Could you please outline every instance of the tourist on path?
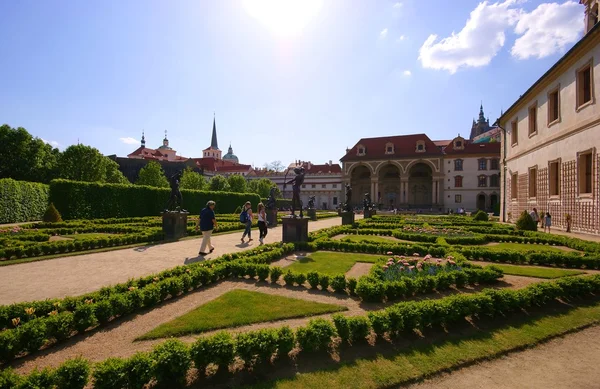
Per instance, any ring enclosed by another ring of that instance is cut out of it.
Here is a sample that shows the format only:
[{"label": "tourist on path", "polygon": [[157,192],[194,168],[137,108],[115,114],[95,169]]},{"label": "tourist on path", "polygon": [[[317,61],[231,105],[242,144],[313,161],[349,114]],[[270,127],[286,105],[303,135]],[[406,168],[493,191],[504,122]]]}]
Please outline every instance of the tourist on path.
[{"label": "tourist on path", "polygon": [[268,232],[267,227],[267,221],[265,207],[262,202],[258,204],[257,214],[258,222],[258,226],[260,234],[259,237],[260,245],[264,244],[264,239],[266,236]]},{"label": "tourist on path", "polygon": [[537,226],[540,221],[539,215],[537,209],[535,208],[534,207],[532,211],[530,214],[531,219],[535,222],[536,226],[537,228]]},{"label": "tourist on path", "polygon": [[551,216],[548,211],[544,216],[543,223],[544,231],[545,233],[547,228],[547,232],[550,233],[551,225]]},{"label": "tourist on path", "polygon": [[243,234],[241,240],[242,243],[244,243],[244,239],[247,235],[248,237],[248,242],[254,241],[252,240],[251,234],[252,220],[253,216],[251,206],[251,202],[247,201],[244,206],[244,210],[247,214],[245,225],[246,226]]},{"label": "tourist on path", "polygon": [[[215,202],[211,200],[207,202],[206,207],[202,209],[196,226],[196,230],[200,229],[203,235],[202,242],[200,247],[199,254],[203,256],[206,255],[214,250],[214,248],[211,243],[211,237],[213,230],[217,229],[216,217],[214,212]],[[209,248],[209,253],[206,252],[207,247]]]}]

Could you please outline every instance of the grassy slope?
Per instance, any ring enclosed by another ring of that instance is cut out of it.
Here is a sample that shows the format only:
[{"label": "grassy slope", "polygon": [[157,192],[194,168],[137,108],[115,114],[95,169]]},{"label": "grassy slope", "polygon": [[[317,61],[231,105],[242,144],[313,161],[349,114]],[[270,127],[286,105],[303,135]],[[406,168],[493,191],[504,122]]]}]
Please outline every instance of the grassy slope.
[{"label": "grassy slope", "polygon": [[346,307],[337,305],[320,303],[244,290],[233,290],[169,322],[163,324],[137,339],[141,340],[183,335],[203,332],[216,329],[240,326],[255,323],[295,317],[302,317],[346,310]]},{"label": "grassy slope", "polygon": [[363,262],[374,263],[381,255],[358,254],[352,253],[326,252],[316,252],[311,254],[307,257],[301,259],[285,269],[305,273],[312,271],[315,271],[330,275],[334,275],[343,274],[350,270],[356,262]]}]

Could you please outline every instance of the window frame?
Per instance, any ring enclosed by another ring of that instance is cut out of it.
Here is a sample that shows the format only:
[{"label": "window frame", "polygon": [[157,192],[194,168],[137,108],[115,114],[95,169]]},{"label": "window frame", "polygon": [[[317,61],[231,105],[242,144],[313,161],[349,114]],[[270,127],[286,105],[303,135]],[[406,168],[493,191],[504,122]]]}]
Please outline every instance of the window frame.
[{"label": "window frame", "polygon": [[[538,105],[537,100],[535,102],[528,107],[528,137],[530,138],[538,134],[538,117],[537,113],[538,109]],[[532,128],[533,126],[533,130],[532,132]]]},{"label": "window frame", "polygon": [[[593,66],[593,59],[589,58],[591,59],[577,69],[575,74],[576,78],[576,105],[575,107],[577,112],[595,103],[594,83]],[[590,81],[590,98],[587,102],[582,102],[583,95],[580,76],[589,67]]]},{"label": "window frame", "polygon": [[512,121],[510,122],[511,128],[511,147],[517,146],[518,144],[518,117]]},{"label": "window frame", "polygon": [[[547,93],[547,126],[548,128],[561,121],[561,109],[560,102],[561,104],[560,89],[560,84],[559,84]],[[556,94],[557,98],[556,97],[557,117],[555,118],[551,117],[551,96]]]},{"label": "window frame", "polygon": [[519,190],[518,185],[518,172],[513,172],[511,175],[511,190],[510,197],[512,201],[517,201],[518,199]]},{"label": "window frame", "polygon": [[[493,158],[491,159],[490,160],[490,169],[488,170],[500,170],[500,160],[497,158]],[[495,168],[494,166],[495,163]]]},{"label": "window frame", "polygon": [[[488,176],[486,175],[480,174],[482,175],[478,175],[478,188],[484,188],[488,187]],[[482,177],[485,181],[482,186]]]},{"label": "window frame", "polygon": [[[529,199],[535,199],[537,198],[538,190],[538,167],[536,164],[535,166],[529,167],[528,170],[528,193],[527,195]],[[532,197],[532,184],[533,184],[533,190],[534,194]],[[532,177],[534,175],[534,179],[533,183],[532,182]],[[534,174],[532,176],[532,171]]]},{"label": "window frame", "polygon": [[[594,192],[594,161],[596,152],[595,148],[591,148],[577,153],[577,196],[580,198],[593,198]],[[582,192],[581,185],[581,175],[580,171],[582,163],[580,158],[588,155],[590,155],[591,163],[591,171],[589,172],[590,178],[590,192]]]},{"label": "window frame", "polygon": [[[489,176],[489,187],[493,188],[497,188],[500,187],[500,183],[499,174],[493,174]],[[493,179],[497,180],[495,181],[496,185],[494,185]]]},{"label": "window frame", "polygon": [[460,194],[455,194],[455,203],[462,203],[462,195]]},{"label": "window frame", "polygon": [[[478,171],[487,171],[488,169],[488,165],[487,161],[489,161],[485,158],[481,158],[477,160],[478,164]],[[482,168],[482,162],[485,164],[484,168]]]},{"label": "window frame", "polygon": [[[454,187],[457,188],[462,188],[463,186],[463,176],[461,175],[456,175],[458,176],[454,176]],[[461,185],[456,185],[459,183]]]},{"label": "window frame", "polygon": [[[561,195],[561,158],[559,158],[554,160],[548,161],[548,196],[551,200],[554,199],[560,199]],[[556,187],[556,194],[552,193],[553,180],[552,177],[552,165],[556,164],[557,166],[556,177],[557,175],[557,182],[555,183]]]},{"label": "window frame", "polygon": [[[464,160],[462,159],[455,159],[454,162],[454,171],[463,171],[464,167],[464,163],[463,165]],[[460,168],[457,168],[457,163],[461,164],[460,165]]]}]

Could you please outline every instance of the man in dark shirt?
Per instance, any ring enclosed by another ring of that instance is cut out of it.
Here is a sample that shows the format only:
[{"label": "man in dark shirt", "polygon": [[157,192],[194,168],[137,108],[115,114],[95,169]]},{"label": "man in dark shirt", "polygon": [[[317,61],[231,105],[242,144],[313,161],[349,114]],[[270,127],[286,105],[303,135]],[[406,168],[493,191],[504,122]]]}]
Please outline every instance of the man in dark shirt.
[{"label": "man in dark shirt", "polygon": [[[196,226],[196,230],[200,229],[202,233],[203,237],[202,242],[200,248],[199,255],[203,256],[213,252],[214,248],[211,243],[211,237],[213,230],[217,230],[217,224],[215,215],[214,210],[216,203],[212,200],[207,202],[206,206],[201,212]],[[208,246],[210,250],[207,254],[206,249]]]}]

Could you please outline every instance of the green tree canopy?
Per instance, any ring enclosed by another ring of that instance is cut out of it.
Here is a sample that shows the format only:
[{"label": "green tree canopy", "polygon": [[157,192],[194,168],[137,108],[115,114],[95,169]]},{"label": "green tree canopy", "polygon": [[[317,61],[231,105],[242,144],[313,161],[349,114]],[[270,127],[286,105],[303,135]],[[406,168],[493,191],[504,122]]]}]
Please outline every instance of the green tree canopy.
[{"label": "green tree canopy", "polygon": [[145,166],[140,170],[138,180],[134,183],[137,185],[145,185],[157,187],[169,187],[169,183],[161,166],[157,161],[151,161]]},{"label": "green tree canopy", "polygon": [[107,166],[110,159],[104,156],[95,148],[85,145],[79,144],[70,146],[60,155],[58,166],[58,177],[77,181],[96,182],[106,182],[107,172]]},{"label": "green tree canopy", "polygon": [[210,179],[209,184],[209,189],[212,191],[230,191],[228,180],[223,176],[221,175],[215,175]]},{"label": "green tree canopy", "polygon": [[188,166],[184,171],[181,180],[180,185],[181,183],[181,188],[187,189],[202,190],[206,189],[208,185],[205,177],[198,173],[193,171],[191,167]]},{"label": "green tree canopy", "polygon": [[119,165],[114,161],[110,159],[105,157],[107,159],[106,164],[106,178],[105,182],[109,183],[124,184],[131,184],[127,178],[123,174],[119,169]]},{"label": "green tree canopy", "polygon": [[268,197],[270,193],[271,187],[276,187],[274,182],[267,178],[259,178],[261,179],[251,180],[248,183],[248,190],[252,193],[256,193],[263,199]]},{"label": "green tree canopy", "polygon": [[241,175],[236,174],[234,175],[230,175],[227,180],[229,185],[230,190],[231,192],[240,193],[246,193],[247,191],[247,183],[245,178]]},{"label": "green tree canopy", "polygon": [[46,143],[40,138],[35,138],[25,129],[21,127],[15,129],[5,124],[0,127],[0,178],[12,178],[16,180],[21,180],[39,182],[48,182],[55,177],[56,173],[59,150]]}]

